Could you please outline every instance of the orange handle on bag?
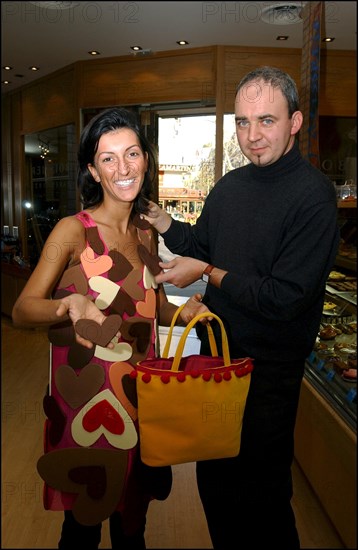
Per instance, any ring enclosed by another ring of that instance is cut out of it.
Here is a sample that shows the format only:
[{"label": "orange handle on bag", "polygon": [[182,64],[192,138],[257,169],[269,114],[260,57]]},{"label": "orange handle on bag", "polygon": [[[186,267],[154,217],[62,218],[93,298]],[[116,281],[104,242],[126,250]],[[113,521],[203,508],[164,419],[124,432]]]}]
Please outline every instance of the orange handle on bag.
[{"label": "orange handle on bag", "polygon": [[[162,353],[162,358],[168,358],[171,341],[175,324],[180,313],[186,305],[182,303],[178,308],[174,314],[171,323],[168,333],[167,339]],[[214,335],[210,324],[207,324],[207,328],[210,347],[212,356],[217,358],[218,352]],[[200,315],[195,318],[200,319],[206,315]],[[211,313],[209,317],[213,316]]]},{"label": "orange handle on bag", "polygon": [[[207,312],[196,315],[186,326],[180,338],[174,358],[171,371],[178,371],[187,338],[190,331],[200,319],[207,317],[215,318],[220,325],[222,338],[222,345],[224,365],[228,367],[231,363],[227,335],[223,324],[220,318],[215,314],[211,312]],[[173,330],[176,320],[184,306],[184,304],[178,308],[173,317],[171,325],[169,330],[167,340],[163,352],[162,357],[167,358],[168,356],[171,340]],[[213,357],[217,357],[218,353],[215,338],[210,324],[207,324],[208,335],[211,352]]]}]

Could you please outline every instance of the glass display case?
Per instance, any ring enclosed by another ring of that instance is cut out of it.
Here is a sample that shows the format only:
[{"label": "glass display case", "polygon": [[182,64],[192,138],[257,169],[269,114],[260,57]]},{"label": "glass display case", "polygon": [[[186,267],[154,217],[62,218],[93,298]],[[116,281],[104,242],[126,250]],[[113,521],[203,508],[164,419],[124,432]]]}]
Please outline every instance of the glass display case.
[{"label": "glass display case", "polygon": [[77,175],[77,161],[76,157],[77,147],[75,136],[75,125],[68,125],[25,136],[25,154],[26,170],[25,199],[22,205],[26,213],[26,241],[24,248],[31,269],[36,265],[45,241],[51,231],[59,219],[75,213],[78,208],[77,203],[76,181]]},{"label": "glass display case", "polygon": [[312,385],[329,403],[333,408],[347,423],[356,434],[357,428],[357,285],[356,262],[356,201],[343,202],[339,200],[338,217],[341,239],[335,265],[327,281],[325,300],[320,329],[314,349],[306,361],[305,377]]}]

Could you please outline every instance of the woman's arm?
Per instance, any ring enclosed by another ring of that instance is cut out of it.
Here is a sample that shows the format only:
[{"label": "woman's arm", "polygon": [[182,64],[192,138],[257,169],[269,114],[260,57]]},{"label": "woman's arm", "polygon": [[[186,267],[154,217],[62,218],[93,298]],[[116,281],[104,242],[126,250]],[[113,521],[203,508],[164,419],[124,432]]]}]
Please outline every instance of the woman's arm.
[{"label": "woman's arm", "polygon": [[[185,326],[198,314],[209,311],[206,305],[201,302],[202,298],[202,294],[198,293],[189,298],[186,303],[185,306],[179,315],[176,325]],[[174,314],[179,307],[169,301],[161,284],[158,290],[158,321],[161,326],[170,326]],[[205,317],[203,321],[204,324],[209,320]]]},{"label": "woman's arm", "polygon": [[[74,324],[80,319],[91,319],[100,324],[105,320],[105,316],[88,297],[75,293],[60,299],[51,299],[51,295],[58,281],[71,260],[78,258],[85,247],[85,233],[83,225],[74,217],[68,217],[59,221],[49,236],[45,244],[39,261],[31,276],[16,302],[13,308],[12,317],[15,326],[28,328],[42,326],[47,326],[70,319]],[[77,341],[87,347],[92,347],[92,343],[76,335]]]},{"label": "woman's arm", "polygon": [[64,320],[69,317],[63,313],[60,319],[57,315],[57,311],[60,304],[61,300],[51,300],[51,295],[56,283],[60,278],[74,253],[76,245],[79,246],[80,233],[77,227],[77,220],[74,221],[70,218],[64,218],[58,222],[46,241],[39,260],[26,285],[15,303],[12,314],[13,321],[16,326],[29,327],[47,325]]}]

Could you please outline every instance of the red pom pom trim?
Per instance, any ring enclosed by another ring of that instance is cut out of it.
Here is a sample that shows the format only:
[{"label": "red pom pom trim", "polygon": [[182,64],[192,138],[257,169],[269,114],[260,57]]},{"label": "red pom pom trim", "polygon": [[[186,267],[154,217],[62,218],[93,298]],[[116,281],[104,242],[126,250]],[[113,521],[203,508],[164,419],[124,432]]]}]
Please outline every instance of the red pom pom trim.
[{"label": "red pom pom trim", "polygon": [[211,378],[211,373],[209,372],[204,372],[202,376],[203,380],[205,381],[209,381]]},{"label": "red pom pom trim", "polygon": [[196,369],[193,369],[190,373],[190,375],[194,378],[198,378],[200,376],[200,372]]},{"label": "red pom pom trim", "polygon": [[214,377],[215,382],[220,383],[222,380],[222,375],[220,373],[216,373],[215,372]]},{"label": "red pom pom trim", "polygon": [[161,375],[161,380],[163,383],[168,384],[170,381],[170,375],[167,373],[165,373]]},{"label": "red pom pom trim", "polygon": [[223,379],[227,381],[231,380],[231,373],[227,371],[225,373],[224,371],[223,378]]},{"label": "red pom pom trim", "polygon": [[136,379],[138,375],[138,372],[135,370],[132,370],[129,375],[131,377],[129,378]]},{"label": "red pom pom trim", "polygon": [[142,381],[145,383],[149,383],[151,380],[151,375],[148,373],[144,373],[142,377]]},{"label": "red pom pom trim", "polygon": [[182,382],[184,382],[186,377],[185,373],[183,372],[179,372],[177,375],[177,381]]}]

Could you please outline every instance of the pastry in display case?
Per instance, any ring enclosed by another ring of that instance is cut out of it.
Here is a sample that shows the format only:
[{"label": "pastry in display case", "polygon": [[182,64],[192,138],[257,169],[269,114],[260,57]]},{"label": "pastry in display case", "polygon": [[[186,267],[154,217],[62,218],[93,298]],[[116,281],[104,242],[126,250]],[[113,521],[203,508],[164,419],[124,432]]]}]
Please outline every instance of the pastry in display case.
[{"label": "pastry in display case", "polygon": [[[356,432],[357,392],[357,322],[356,315],[357,293],[357,279],[340,271],[332,271],[326,286],[326,292],[319,332],[313,350],[307,359],[305,375],[319,393],[327,399],[338,414],[346,420],[352,429]],[[347,285],[342,287],[343,282]]]}]

